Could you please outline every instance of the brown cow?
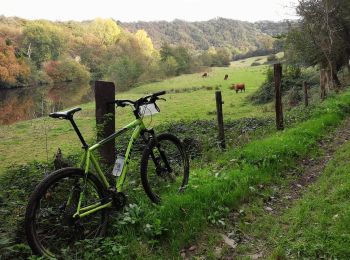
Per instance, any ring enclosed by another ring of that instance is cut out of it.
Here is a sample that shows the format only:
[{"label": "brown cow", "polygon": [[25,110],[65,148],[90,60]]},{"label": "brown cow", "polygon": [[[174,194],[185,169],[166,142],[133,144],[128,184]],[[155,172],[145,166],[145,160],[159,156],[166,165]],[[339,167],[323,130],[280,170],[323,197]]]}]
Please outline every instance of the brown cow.
[{"label": "brown cow", "polygon": [[245,85],[244,83],[240,83],[238,84],[232,84],[231,89],[234,89],[236,92],[237,94],[240,89],[241,93],[243,90],[245,93]]},{"label": "brown cow", "polygon": [[224,80],[227,80],[228,78],[228,74],[226,74],[224,78]]},{"label": "brown cow", "polygon": [[206,71],[204,74],[203,72],[202,78],[210,76],[209,75]]}]

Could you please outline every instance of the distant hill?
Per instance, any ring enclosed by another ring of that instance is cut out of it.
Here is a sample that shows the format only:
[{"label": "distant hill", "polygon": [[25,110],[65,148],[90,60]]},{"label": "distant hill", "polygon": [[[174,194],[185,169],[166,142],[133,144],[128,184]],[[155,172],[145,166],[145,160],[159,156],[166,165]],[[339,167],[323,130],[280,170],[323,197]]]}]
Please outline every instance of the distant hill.
[{"label": "distant hill", "polygon": [[263,49],[273,41],[273,36],[286,33],[290,23],[296,23],[286,21],[280,22],[262,21],[254,23],[222,18],[216,18],[208,21],[194,22],[188,22],[180,20],[175,20],[171,22],[163,21],[126,23],[118,22],[121,26],[132,32],[142,29],[146,31],[152,39],[155,46],[159,48],[163,42],[179,44],[198,50],[206,50],[211,47],[227,47],[238,50],[240,52],[245,52],[259,49]]}]

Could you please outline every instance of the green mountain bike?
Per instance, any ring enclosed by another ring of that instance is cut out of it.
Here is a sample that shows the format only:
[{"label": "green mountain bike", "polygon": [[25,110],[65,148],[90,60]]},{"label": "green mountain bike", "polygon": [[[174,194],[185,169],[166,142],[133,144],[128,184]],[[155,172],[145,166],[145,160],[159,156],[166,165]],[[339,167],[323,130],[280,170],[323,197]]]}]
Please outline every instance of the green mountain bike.
[{"label": "green mountain bike", "polygon": [[[91,146],[86,143],[73,118],[74,113],[82,109],[76,108],[67,111],[51,113],[49,117],[69,120],[80,140],[84,151],[84,155],[79,168],[64,168],[50,173],[42,182],[37,185],[30,198],[25,212],[25,229],[29,245],[35,254],[51,257],[57,257],[62,253],[62,249],[74,249],[78,241],[104,236],[107,230],[109,213],[112,208],[119,210],[125,205],[125,196],[123,192],[123,186],[126,176],[132,148],[136,140],[140,137],[147,143],[143,151],[140,166],[141,182],[146,193],[153,203],[160,203],[163,195],[173,192],[181,193],[186,187],[189,177],[189,166],[188,157],[179,139],[174,135],[167,133],[156,135],[152,129],[147,129],[143,122],[143,115],[153,110],[160,111],[155,101],[163,99],[158,96],[165,95],[165,90],[141,98],[135,101],[127,100],[116,100],[112,102],[118,107],[132,106],[135,120],[103,140]],[[112,186],[103,173],[98,161],[93,154],[93,151],[127,131],[129,129],[133,129],[124,157],[117,159],[113,172],[117,177],[116,183]],[[91,164],[94,167],[96,174],[91,173]]]}]

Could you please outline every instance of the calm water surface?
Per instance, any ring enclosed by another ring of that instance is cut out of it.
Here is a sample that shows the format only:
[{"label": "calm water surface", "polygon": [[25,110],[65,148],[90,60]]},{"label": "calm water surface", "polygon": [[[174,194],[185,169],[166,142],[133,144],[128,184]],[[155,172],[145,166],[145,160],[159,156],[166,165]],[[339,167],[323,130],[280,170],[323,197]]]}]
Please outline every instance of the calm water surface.
[{"label": "calm water surface", "polygon": [[16,89],[0,89],[0,125],[8,125],[20,121],[46,116],[51,112],[60,110],[80,104],[89,102],[95,99],[94,98],[93,87],[88,84],[67,83],[63,84],[59,84],[51,86],[45,86],[31,87]]}]

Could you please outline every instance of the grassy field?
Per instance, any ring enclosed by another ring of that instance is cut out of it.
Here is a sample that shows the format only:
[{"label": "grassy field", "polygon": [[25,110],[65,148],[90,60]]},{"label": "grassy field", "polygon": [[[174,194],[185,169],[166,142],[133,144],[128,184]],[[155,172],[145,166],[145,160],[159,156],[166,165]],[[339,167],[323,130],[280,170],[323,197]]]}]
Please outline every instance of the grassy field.
[{"label": "grassy field", "polygon": [[[317,144],[342,123],[343,119],[349,116],[350,91],[346,90],[338,95],[332,95],[323,103],[313,104],[310,108],[297,107],[286,114],[286,130],[277,133],[274,129],[263,133],[254,129],[256,136],[247,134],[247,139],[234,149],[223,152],[216,149],[206,151],[199,159],[205,163],[197,164],[195,159],[191,169],[189,186],[182,196],[167,194],[161,206],[152,205],[141,188],[127,191],[129,205],[121,212],[112,214],[108,237],[101,241],[89,240],[80,243],[86,251],[79,251],[75,257],[88,259],[97,258],[111,259],[117,257],[124,259],[180,259],[180,252],[188,250],[202,235],[214,226],[220,231],[230,214],[252,198],[261,196],[259,186],[272,185],[282,180],[286,171],[297,168],[301,159],[311,155],[317,156]],[[28,197],[38,181],[42,179],[44,165],[33,160],[46,162],[46,137],[48,146],[49,162],[57,146],[61,147],[65,154],[74,154],[79,150],[80,146],[69,124],[65,121],[42,118],[0,128],[0,137],[4,140],[0,145],[0,155],[4,164],[0,169],[7,173],[0,175],[0,203],[4,206],[0,212],[0,217],[6,225],[0,226],[0,248],[4,248],[3,254],[12,258],[27,257],[32,253],[25,243],[22,224],[24,211]],[[116,98],[137,98],[153,91],[168,90],[167,101],[159,104],[162,112],[154,117],[152,124],[160,127],[173,121],[182,123],[187,135],[199,130],[194,119],[215,120],[215,108],[214,91],[219,88],[223,93],[224,101],[224,114],[228,124],[233,120],[245,117],[273,117],[272,105],[254,106],[246,102],[245,97],[257,89],[264,79],[265,66],[243,67],[233,65],[228,68],[213,68],[208,78],[202,78],[200,74],[184,75],[161,82],[143,85],[128,92],[122,93]],[[294,228],[286,239],[279,241],[275,255],[284,257],[284,250],[296,249],[293,254],[298,255],[301,251],[305,257],[315,256],[318,246],[305,250],[306,241],[310,240],[317,245],[317,237],[307,234],[314,232],[319,235],[319,230],[307,230],[316,219],[302,220],[312,208],[312,203],[319,203],[327,209],[329,200],[323,199],[327,192],[333,192],[328,185],[319,194],[316,187],[314,191],[319,196],[310,196],[305,205],[285,216]],[[94,137],[94,103],[82,105],[83,111],[78,114],[77,121],[90,140]],[[117,127],[131,119],[129,108],[117,110]],[[236,93],[228,88],[232,82],[245,82],[247,86],[247,93]],[[340,184],[343,179],[331,172],[335,170],[336,162],[329,171],[329,178]],[[215,123],[209,126],[199,124],[201,133],[212,131],[215,127]],[[323,223],[329,224],[335,213],[332,207]],[[347,223],[347,219],[341,215],[342,224],[331,232],[338,234],[341,227]],[[305,236],[298,242],[298,229],[305,229]],[[208,257],[215,258],[214,250],[203,252]],[[31,162],[25,165],[9,167],[11,163],[15,164]],[[272,238],[279,227],[276,222],[276,229],[270,231]],[[211,237],[205,244],[215,243],[216,239]],[[316,213],[319,219],[324,212],[320,209]],[[229,81],[223,81],[224,74],[229,74]],[[339,200],[343,205],[348,197],[342,195],[343,200]],[[340,169],[344,172],[349,165],[345,164]],[[262,226],[260,232],[269,232]],[[345,160],[345,153],[338,159]],[[331,244],[334,249],[338,240]],[[67,258],[72,257],[67,250]],[[332,255],[325,252],[324,256]],[[283,224],[280,231],[283,233]]]},{"label": "grassy field", "polygon": [[[151,123],[155,126],[181,120],[190,121],[194,119],[215,119],[215,89],[222,90],[223,99],[225,103],[223,107],[225,121],[245,117],[264,117],[272,115],[272,106],[253,106],[245,101],[245,97],[256,90],[264,80],[265,66],[251,67],[240,67],[232,66],[227,68],[213,68],[209,73],[209,77],[203,79],[200,73],[176,77],[164,81],[140,86],[129,91],[116,95],[121,99],[135,99],[152,92],[166,90],[170,93],[166,96],[167,102],[159,102],[161,113],[154,116],[151,122],[150,118],[145,119],[146,124]],[[24,164],[34,159],[41,161],[51,160],[58,147],[62,149],[66,155],[80,150],[80,144],[73,130],[67,121],[56,120],[48,118],[42,118],[23,122],[7,126],[0,126],[0,158],[2,162],[0,166],[0,174],[6,168],[14,164]],[[81,106],[84,110],[76,114],[77,123],[85,137],[91,142],[95,136],[94,103],[89,103]],[[117,128],[132,120],[131,108],[119,108],[117,112]],[[247,88],[246,93],[236,93],[229,89],[232,83],[244,82]],[[226,82],[223,79],[225,74],[229,74],[229,78]]]},{"label": "grassy field", "polygon": [[[108,237],[102,241],[84,241],[81,246],[88,250],[79,253],[78,258],[102,258],[109,259],[117,256],[124,259],[179,259],[180,251],[189,247],[212,225],[222,225],[230,212],[260,193],[257,193],[259,185],[270,185],[280,180],[285,172],[292,167],[297,167],[301,158],[317,153],[317,143],[335,129],[349,113],[350,97],[350,90],[340,95],[331,97],[311,110],[307,120],[279,133],[272,133],[264,138],[247,143],[239,149],[230,149],[226,152],[218,154],[215,159],[204,165],[191,170],[190,186],[182,196],[167,196],[161,206],[153,206],[140,189],[128,193],[130,206],[126,207],[124,211],[118,214],[113,214]],[[11,255],[28,256],[31,252],[25,244],[7,242],[14,238],[25,243],[21,221],[28,196],[35,185],[43,176],[37,173],[43,170],[43,165],[34,163],[21,167],[15,167],[7,172],[9,176],[2,176],[0,183],[1,196],[5,202],[5,208],[0,212],[0,216],[6,224],[0,230],[4,234],[10,238],[0,237],[0,241],[5,241],[6,253]],[[213,252],[206,252],[206,256],[213,256]]]}]

